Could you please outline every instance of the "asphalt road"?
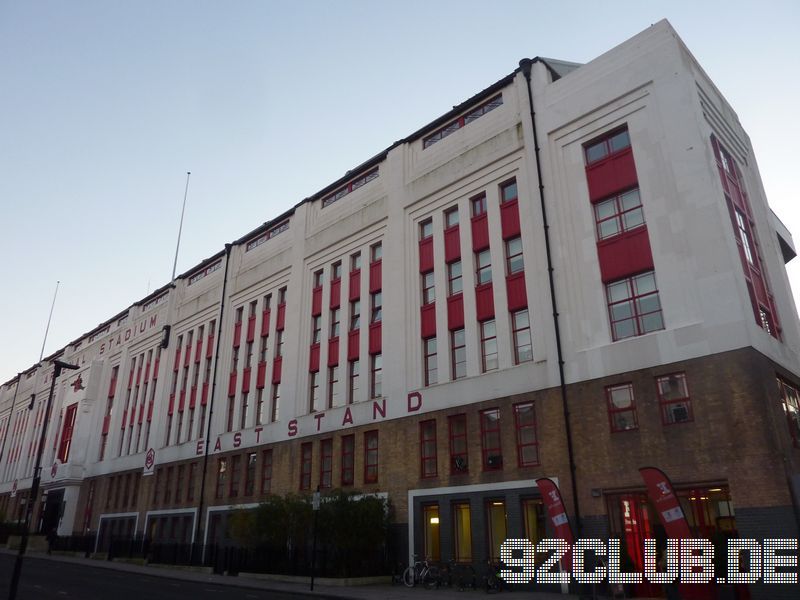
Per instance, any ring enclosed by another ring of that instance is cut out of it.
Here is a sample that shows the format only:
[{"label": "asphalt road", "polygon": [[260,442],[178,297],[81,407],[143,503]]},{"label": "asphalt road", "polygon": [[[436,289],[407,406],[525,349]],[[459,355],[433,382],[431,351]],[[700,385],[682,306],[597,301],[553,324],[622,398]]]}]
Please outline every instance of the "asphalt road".
[{"label": "asphalt road", "polygon": [[[16,600],[201,600],[206,599],[229,600],[276,600],[303,597],[287,593],[238,588],[201,582],[183,581],[69,563],[45,560],[26,556]],[[0,599],[6,600],[15,557],[0,553]]]}]

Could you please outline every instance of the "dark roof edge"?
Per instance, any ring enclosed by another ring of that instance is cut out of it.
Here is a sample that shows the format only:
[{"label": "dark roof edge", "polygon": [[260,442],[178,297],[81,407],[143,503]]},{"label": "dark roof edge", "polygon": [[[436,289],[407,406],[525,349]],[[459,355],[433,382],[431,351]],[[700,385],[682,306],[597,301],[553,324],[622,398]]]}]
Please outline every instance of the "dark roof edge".
[{"label": "dark roof edge", "polygon": [[195,273],[197,271],[209,265],[213,262],[225,255],[225,249],[218,252],[210,257],[205,259],[198,264],[192,267],[192,268],[177,276],[176,275],[176,280],[180,279],[184,279]]}]

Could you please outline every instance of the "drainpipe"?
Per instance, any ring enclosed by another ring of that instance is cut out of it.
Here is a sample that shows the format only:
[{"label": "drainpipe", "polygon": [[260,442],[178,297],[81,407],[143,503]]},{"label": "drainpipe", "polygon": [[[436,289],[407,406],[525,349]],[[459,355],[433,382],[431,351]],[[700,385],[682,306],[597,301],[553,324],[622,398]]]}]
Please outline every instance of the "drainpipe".
[{"label": "drainpipe", "polygon": [[548,273],[555,339],[556,343],[561,397],[567,445],[572,493],[573,508],[576,522],[577,538],[581,537],[582,528],[578,497],[576,478],[576,473],[567,390],[564,371],[564,364],[554,280],[554,270],[552,262],[552,257],[542,174],[541,162],[532,92],[531,71],[533,60],[527,58],[521,60],[519,64],[522,73],[526,79],[536,163],[539,197],[542,216]]},{"label": "drainpipe", "polygon": [[190,565],[193,561],[195,546],[202,537],[203,532],[203,518],[204,500],[210,444],[210,439],[214,402],[216,395],[217,372],[219,363],[220,347],[222,336],[223,320],[229,264],[232,244],[228,243],[224,245],[226,254],[224,276],[221,296],[216,337],[215,359],[212,378],[211,396],[209,400],[206,425],[205,444],[201,482],[200,499],[197,516],[198,520],[191,548]]},{"label": "drainpipe", "polygon": [[1,464],[4,453],[6,442],[9,432],[11,428],[12,421],[14,414],[14,409],[17,396],[21,382],[21,377],[22,373],[18,373],[17,378],[17,383],[11,405],[11,409],[9,413],[9,418],[0,448],[0,462]]}]

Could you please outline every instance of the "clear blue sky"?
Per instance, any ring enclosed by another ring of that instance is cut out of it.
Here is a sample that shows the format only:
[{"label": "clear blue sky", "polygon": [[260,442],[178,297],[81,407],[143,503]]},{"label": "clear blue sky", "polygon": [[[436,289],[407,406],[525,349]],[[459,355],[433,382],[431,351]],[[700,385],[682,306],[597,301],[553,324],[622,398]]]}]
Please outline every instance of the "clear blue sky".
[{"label": "clear blue sky", "polygon": [[[800,211],[797,207],[797,141],[800,137],[797,100],[800,95],[800,2],[680,2],[470,1],[331,1],[259,2],[155,1],[7,1],[0,3],[0,282],[0,383],[37,362],[55,282],[62,281],[46,351],[53,352],[169,280],[186,171],[193,171],[178,269],[179,273],[333,181],[350,169],[516,68],[520,57],[547,56],[584,63],[666,16],[733,106],[752,139],[771,206],[800,239]],[[800,291],[800,266],[789,264],[795,290]]]}]

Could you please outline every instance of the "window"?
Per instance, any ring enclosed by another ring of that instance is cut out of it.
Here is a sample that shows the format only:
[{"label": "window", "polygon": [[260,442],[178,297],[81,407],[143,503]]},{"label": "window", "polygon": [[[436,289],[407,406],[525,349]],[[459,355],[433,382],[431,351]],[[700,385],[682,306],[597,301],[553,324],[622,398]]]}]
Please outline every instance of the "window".
[{"label": "window", "polygon": [[317,270],[313,275],[313,287],[316,288],[322,287],[323,284],[324,272],[323,270]]},{"label": "window", "polygon": [[463,287],[462,282],[462,264],[460,260],[457,260],[447,265],[448,279],[448,295],[451,296],[462,292]]},{"label": "window", "polygon": [[614,341],[645,334],[652,331],[664,329],[663,317],[660,302],[653,271],[643,273],[607,284],[606,288],[608,305],[612,331],[612,337]]},{"label": "window", "polygon": [[328,409],[339,405],[338,398],[339,398],[338,379],[338,372],[339,368],[337,364],[328,368],[328,392],[327,403]]},{"label": "window", "polygon": [[309,411],[314,412],[321,409],[319,401],[319,372],[310,372],[310,381],[309,404]]},{"label": "window", "polygon": [[339,337],[340,319],[340,308],[331,309],[330,318],[330,334],[329,338],[331,339]]},{"label": "window", "polygon": [[288,288],[284,287],[278,290],[278,305],[281,305],[286,303],[286,295],[287,289]]},{"label": "window", "polygon": [[320,481],[319,488],[328,488],[332,487],[332,465],[333,443],[332,439],[323,439],[320,443]]},{"label": "window", "polygon": [[308,442],[301,445],[301,462],[300,485],[300,490],[309,490],[311,486],[312,462],[313,458],[312,453],[312,442]]},{"label": "window", "polygon": [[475,254],[476,268],[476,282],[478,286],[492,281],[491,264],[491,258],[489,249],[485,249]]},{"label": "window", "polygon": [[685,373],[677,373],[656,378],[659,401],[661,409],[662,423],[666,425],[692,421],[693,417]]},{"label": "window", "polygon": [[354,435],[346,435],[341,438],[341,485],[346,486],[353,485],[354,481],[354,463],[355,441]]},{"label": "window", "polygon": [[373,263],[378,261],[382,259],[382,245],[380,242],[375,244],[370,247],[370,259]]},{"label": "window", "polygon": [[282,357],[282,350],[284,339],[284,330],[277,330],[276,333],[275,357],[276,358]]},{"label": "window", "polygon": [[246,455],[247,458],[245,475],[244,496],[251,496],[254,494],[255,484],[257,454],[253,452]]},{"label": "window", "polygon": [[241,474],[241,455],[236,455],[232,457],[231,466],[230,484],[229,491],[229,495],[232,499],[239,495],[239,486]]},{"label": "window", "polygon": [[497,95],[484,103],[459,117],[433,133],[423,138],[423,149],[427,149],[434,144],[503,104],[502,95]]},{"label": "window", "polygon": [[519,364],[533,360],[532,349],[532,342],[528,310],[524,309],[512,313],[512,328],[515,356],[515,364]]},{"label": "window", "polygon": [[435,561],[439,561],[441,557],[440,546],[440,522],[438,504],[430,504],[422,506],[424,528],[423,526],[423,544],[425,555],[429,560]]},{"label": "window", "polygon": [[489,545],[489,553],[490,559],[494,562],[500,559],[500,550],[501,546],[507,537],[507,527],[505,502],[501,500],[494,500],[486,502],[486,509],[487,513],[486,517],[487,529],[487,541]]},{"label": "window", "polygon": [[324,209],[350,193],[366,184],[379,176],[379,168],[375,167],[363,175],[356,178],[326,197],[322,201],[322,206]]},{"label": "window", "polygon": [[433,303],[435,300],[435,290],[434,275],[433,271],[421,275],[422,285],[422,304],[427,305]]},{"label": "window", "polygon": [[522,467],[535,466],[539,464],[538,443],[536,432],[536,424],[534,402],[529,402],[520,404],[514,405],[517,451],[518,465]]},{"label": "window", "polygon": [[612,432],[619,432],[626,431],[638,428],[638,424],[633,391],[633,385],[630,383],[613,386],[609,386],[605,388],[608,408],[610,427]]},{"label": "window", "polygon": [[433,228],[432,220],[430,218],[420,223],[419,227],[420,229],[420,240],[426,239],[432,236]]},{"label": "window", "polygon": [[364,437],[365,448],[364,449],[364,483],[366,484],[378,482],[378,430],[366,431]]},{"label": "window", "polygon": [[789,430],[794,446],[800,446],[800,394],[797,389],[778,377],[777,381],[783,409],[786,417]]},{"label": "window", "polygon": [[444,212],[444,222],[446,230],[459,224],[459,215],[457,207],[453,207],[448,209]]},{"label": "window", "polygon": [[483,465],[483,470],[495,470],[502,469],[502,457],[500,423],[500,413],[498,408],[486,410],[480,412],[482,457]]},{"label": "window", "polygon": [[638,189],[633,189],[598,203],[594,205],[594,210],[598,240],[610,238],[626,231],[633,230],[645,224],[640,197]]},{"label": "window", "polygon": [[421,477],[428,478],[437,476],[437,454],[436,431],[436,420],[433,419],[420,422],[420,441]]},{"label": "window", "polygon": [[510,275],[524,270],[524,264],[521,237],[516,237],[506,240],[505,242],[506,264],[507,274]]},{"label": "window", "polygon": [[517,200],[518,195],[517,188],[516,180],[512,180],[501,184],[500,189],[500,202],[503,203]]},{"label": "window", "polygon": [[354,331],[360,329],[360,300],[354,300],[350,302],[350,331]]},{"label": "window", "polygon": [[450,470],[451,474],[468,473],[468,454],[466,414],[459,414],[448,417],[449,439],[450,463]]},{"label": "window", "polygon": [[370,398],[378,398],[382,396],[382,354],[379,353],[371,356]]},{"label": "window", "polygon": [[359,359],[348,362],[348,403],[352,403],[358,401],[359,379]]},{"label": "window", "polygon": [[340,261],[338,261],[331,266],[331,281],[336,281],[341,279],[342,269],[342,265]]},{"label": "window", "polygon": [[734,208],[739,236],[742,242],[742,248],[748,262],[752,265],[754,265],[753,256],[748,227],[746,223],[746,219],[742,213],[738,208]]},{"label": "window", "polygon": [[456,562],[463,563],[467,563],[472,562],[471,516],[470,505],[468,502],[459,502],[452,505],[454,539],[454,555]]},{"label": "window", "polygon": [[498,352],[496,332],[496,324],[494,319],[480,323],[481,337],[482,371],[485,372],[498,369]]},{"label": "window", "polygon": [[311,343],[316,344],[320,343],[321,335],[321,315],[317,315],[312,317],[312,338]]},{"label": "window", "polygon": [[219,499],[223,498],[227,476],[227,458],[219,458],[218,461],[217,482],[215,494],[215,498]]},{"label": "window", "polygon": [[356,252],[350,256],[350,268],[351,272],[356,271],[361,269],[361,252]]},{"label": "window", "polygon": [[627,129],[622,129],[609,134],[602,139],[588,144],[584,147],[586,162],[588,165],[603,159],[610,155],[626,148],[630,147],[630,141]]},{"label": "window", "polygon": [[486,197],[484,193],[482,193],[470,199],[473,218],[478,217],[486,213]]},{"label": "window", "polygon": [[466,376],[466,360],[465,337],[465,331],[463,328],[451,331],[451,351],[452,373],[452,379],[456,380]]},{"label": "window", "polygon": [[382,292],[378,291],[371,294],[370,298],[371,302],[371,323],[377,323],[382,321]]},{"label": "window", "polygon": [[195,486],[196,478],[198,467],[198,463],[194,462],[189,465],[188,482],[187,481],[186,497],[186,501],[190,502],[194,501],[195,495]]},{"label": "window", "polygon": [[261,494],[269,494],[271,491],[271,485],[273,465],[272,449],[262,450],[261,479]]},{"label": "window", "polygon": [[272,389],[272,396],[271,403],[272,401],[271,412],[271,422],[275,422],[278,420],[280,400],[280,382],[273,384]]},{"label": "window", "polygon": [[438,382],[437,355],[437,345],[436,338],[434,337],[423,340],[424,360],[424,385],[427,386],[435,384]]}]

